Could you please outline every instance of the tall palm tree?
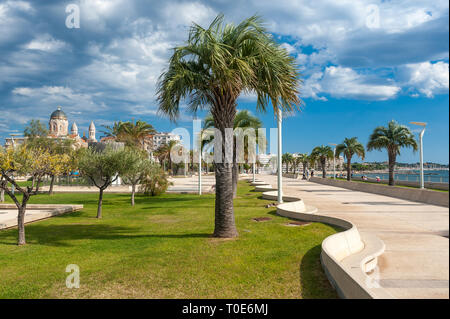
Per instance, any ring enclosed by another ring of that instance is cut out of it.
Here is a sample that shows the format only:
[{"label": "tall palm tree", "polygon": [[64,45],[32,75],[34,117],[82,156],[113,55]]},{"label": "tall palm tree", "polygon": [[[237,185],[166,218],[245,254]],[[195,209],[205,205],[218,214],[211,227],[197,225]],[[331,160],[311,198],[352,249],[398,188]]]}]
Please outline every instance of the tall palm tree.
[{"label": "tall palm tree", "polygon": [[150,135],[156,133],[156,131],[152,125],[144,121],[139,120],[137,121],[131,121],[123,123],[122,124],[119,131],[119,134],[124,141],[129,144],[137,146],[144,149],[145,139]]},{"label": "tall palm tree", "polygon": [[326,179],[326,164],[327,160],[333,159],[333,151],[330,146],[321,145],[314,148],[311,153],[312,158],[319,161],[321,165],[322,169],[322,177]]},{"label": "tall palm tree", "polygon": [[[213,116],[216,128],[225,136],[225,128],[233,128],[236,111],[237,99],[242,92],[254,92],[257,96],[257,109],[264,111],[271,105],[277,113],[279,108],[291,112],[299,108],[300,102],[298,95],[298,89],[300,82],[295,59],[288,54],[287,50],[281,47],[266,30],[260,18],[256,16],[246,19],[237,25],[224,23],[224,15],[218,15],[207,29],[195,24],[191,26],[187,42],[183,45],[175,48],[167,69],[161,76],[158,82],[158,94],[159,110],[174,120],[180,115],[180,100],[187,98],[190,111],[208,108]],[[235,224],[233,201],[232,162],[215,163],[216,188],[214,237],[234,237],[238,235]],[[222,153],[224,156],[228,147],[225,137],[222,141]]]},{"label": "tall palm tree", "polygon": [[310,162],[310,159],[307,153],[301,153],[303,154],[299,154],[298,159],[302,165],[303,169],[303,174],[306,174],[306,170]]},{"label": "tall palm tree", "polygon": [[120,134],[122,131],[122,127],[124,123],[125,122],[119,121],[118,122],[114,122],[114,123],[112,126],[108,125],[103,125],[104,130],[102,131],[100,131],[108,137],[113,137],[118,138]]},{"label": "tall palm tree", "polygon": [[[233,129],[240,128],[244,130],[250,128],[255,130],[256,138],[256,144],[258,141],[258,129],[262,127],[262,123],[260,119],[254,116],[247,110],[240,110],[236,115],[233,125]],[[237,137],[235,134],[233,145],[233,167],[232,171],[233,193],[233,197],[236,198],[237,194],[237,185],[239,173],[239,166],[238,166],[236,153],[237,153]],[[208,115],[205,119],[204,129],[207,130],[211,129],[215,127],[213,115]],[[244,150],[245,154],[248,155],[248,144],[245,145],[246,150]]]},{"label": "tall palm tree", "polygon": [[337,158],[340,154],[343,154],[347,161],[347,180],[351,182],[351,162],[353,155],[358,155],[356,156],[360,157],[363,161],[365,157],[365,150],[363,144],[358,141],[356,136],[351,138],[345,138],[343,142],[336,146],[336,154]]},{"label": "tall palm tree", "polygon": [[387,127],[381,126],[375,128],[369,139],[367,146],[367,151],[387,149],[389,161],[389,185],[394,185],[394,171],[397,155],[400,155],[400,149],[403,147],[412,147],[414,151],[417,151],[418,146],[414,135],[407,126],[401,125],[393,120],[389,122]]},{"label": "tall palm tree", "polygon": [[111,126],[106,125],[102,127],[106,128],[103,132],[107,136],[111,137],[115,137],[116,141],[123,142],[129,146],[136,146],[144,150],[145,143],[145,139],[150,135],[156,133],[156,131],[152,125],[140,120],[136,121],[132,121],[124,122],[120,121],[116,122]]},{"label": "tall palm tree", "polygon": [[288,153],[284,153],[283,155],[282,153],[282,164],[283,162],[286,166],[286,173],[289,173],[289,164],[292,162],[293,158],[292,154]]}]

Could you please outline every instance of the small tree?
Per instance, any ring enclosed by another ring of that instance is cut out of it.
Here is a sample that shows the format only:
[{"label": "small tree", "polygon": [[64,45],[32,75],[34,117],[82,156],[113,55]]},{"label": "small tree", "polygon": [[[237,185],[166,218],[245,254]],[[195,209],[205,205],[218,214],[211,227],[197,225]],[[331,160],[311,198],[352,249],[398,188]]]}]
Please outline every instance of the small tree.
[{"label": "small tree", "polygon": [[127,164],[127,172],[121,176],[125,183],[131,185],[132,189],[131,200],[131,205],[134,206],[135,204],[135,197],[136,187],[148,174],[148,170],[152,162],[147,158],[147,153],[134,148],[127,148],[125,154],[125,160]]},{"label": "small tree", "polygon": [[88,177],[97,188],[99,188],[99,197],[97,213],[97,218],[102,218],[102,209],[103,193],[112,183],[116,181],[119,175],[125,175],[127,172],[127,157],[126,151],[122,148],[115,148],[109,145],[103,150],[92,148],[86,149],[79,160],[79,168],[82,175]]},{"label": "small tree", "polygon": [[[31,196],[35,195],[38,193],[42,179],[46,174],[58,174],[63,169],[62,164],[65,160],[61,155],[55,154],[51,154],[46,150],[29,148],[24,145],[16,149],[11,148],[5,149],[0,149],[0,188],[6,192],[14,202],[18,209],[18,245],[22,245],[26,244],[25,237],[24,219],[26,210],[26,206]],[[29,186],[20,186],[13,177],[15,175],[24,176],[31,175],[34,182]],[[17,193],[13,193],[12,186],[22,195],[21,201],[17,196]]]},{"label": "small tree", "polygon": [[24,131],[24,135],[30,139],[38,138],[41,137],[45,137],[48,135],[48,131],[45,125],[39,120],[32,119],[29,123],[25,128]]}]

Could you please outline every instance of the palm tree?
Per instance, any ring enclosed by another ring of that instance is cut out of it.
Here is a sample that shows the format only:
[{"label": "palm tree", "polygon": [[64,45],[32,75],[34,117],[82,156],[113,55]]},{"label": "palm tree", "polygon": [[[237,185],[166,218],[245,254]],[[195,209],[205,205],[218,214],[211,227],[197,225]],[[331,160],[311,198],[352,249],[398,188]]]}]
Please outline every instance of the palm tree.
[{"label": "palm tree", "polygon": [[150,135],[156,133],[156,131],[151,124],[147,123],[144,121],[139,120],[135,122],[133,121],[126,122],[121,124],[119,131],[120,138],[125,142],[130,145],[134,145],[144,149],[145,143],[145,139]]},{"label": "palm tree", "polygon": [[[258,133],[258,129],[262,127],[262,123],[260,119],[254,116],[247,110],[242,110],[237,113],[233,125],[233,130],[240,128],[244,130],[250,128],[255,130],[256,138],[256,144],[258,141],[257,135]],[[239,166],[238,166],[236,153],[237,149],[237,137],[235,134],[234,138],[233,149],[233,168],[232,172],[233,192],[233,197],[236,198],[237,194],[237,185],[239,173]],[[212,115],[208,115],[205,119],[204,130],[209,130],[215,127],[214,123],[214,119]],[[246,150],[243,151],[248,155],[248,144],[246,144]]]},{"label": "palm tree", "polygon": [[[298,96],[298,89],[300,82],[295,59],[289,55],[287,51],[278,44],[266,30],[260,18],[256,16],[246,19],[238,25],[230,24],[224,25],[224,15],[218,15],[207,29],[195,24],[191,26],[186,44],[175,48],[167,69],[161,76],[158,82],[158,94],[159,110],[174,120],[180,115],[180,100],[188,98],[188,110],[195,112],[200,109],[209,109],[213,117],[216,128],[225,136],[225,128],[233,128],[236,112],[237,98],[244,92],[254,92],[257,96],[257,109],[264,111],[271,105],[276,113],[280,109],[291,112],[299,108],[300,100]],[[235,224],[233,201],[232,162],[215,163],[216,188],[214,237],[234,237],[238,235]],[[227,147],[225,137],[222,141],[222,156],[226,153]]]},{"label": "palm tree", "polygon": [[286,166],[286,173],[289,173],[289,164],[292,162],[293,158],[292,154],[288,153],[284,153],[282,156],[282,164],[283,162]]},{"label": "palm tree", "polygon": [[322,169],[322,177],[326,179],[326,164],[327,160],[333,159],[333,151],[330,146],[321,145],[314,148],[311,153],[312,158],[319,161],[321,165]]},{"label": "palm tree", "polygon": [[124,123],[125,122],[120,121],[118,122],[114,122],[114,124],[112,126],[108,125],[103,125],[103,128],[106,130],[101,131],[105,136],[119,138],[119,136],[122,130],[121,129]]},{"label": "palm tree", "polygon": [[303,174],[306,175],[306,170],[310,161],[310,159],[307,153],[301,153],[303,154],[298,154],[300,155],[296,158],[299,160],[303,167]]},{"label": "palm tree", "polygon": [[389,185],[394,185],[394,171],[397,155],[400,155],[400,149],[403,147],[412,147],[414,151],[417,151],[418,146],[415,137],[408,127],[399,124],[393,120],[389,122],[387,127],[381,126],[375,128],[369,139],[367,146],[367,151],[387,149],[389,161]]},{"label": "palm tree", "polygon": [[336,154],[337,158],[342,152],[347,161],[347,180],[351,182],[351,162],[353,155],[358,155],[356,156],[360,157],[363,161],[365,157],[365,150],[363,144],[358,141],[356,136],[351,138],[345,138],[343,142],[343,143],[340,144],[336,146]]},{"label": "palm tree", "polygon": [[178,144],[178,141],[174,140],[169,140],[168,143],[162,145],[155,151],[155,155],[158,159],[160,163],[161,164],[166,163],[164,162],[168,161],[168,169],[172,170],[172,164],[171,157],[170,155],[173,147]]},{"label": "palm tree", "polygon": [[156,133],[156,131],[152,125],[140,120],[136,121],[132,121],[124,122],[120,121],[118,122],[114,122],[113,126],[107,126],[109,125],[102,126],[106,129],[103,132],[106,136],[115,137],[116,141],[120,142],[124,142],[127,146],[136,146],[144,150],[145,143],[145,139],[150,135]]}]

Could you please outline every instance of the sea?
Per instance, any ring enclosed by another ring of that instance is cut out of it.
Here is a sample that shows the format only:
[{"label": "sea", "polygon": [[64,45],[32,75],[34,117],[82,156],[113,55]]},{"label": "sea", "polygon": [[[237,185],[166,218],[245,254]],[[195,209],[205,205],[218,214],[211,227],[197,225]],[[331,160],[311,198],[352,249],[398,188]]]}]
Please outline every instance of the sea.
[{"label": "sea", "polygon": [[[424,170],[424,182],[434,182],[449,183],[449,170]],[[419,181],[420,175],[420,170],[401,170],[399,171],[395,171],[395,180],[406,181]],[[368,172],[363,174],[353,174],[354,177],[359,177],[364,175],[370,178],[375,178],[378,176],[383,180],[389,180],[389,173],[372,173]]]}]

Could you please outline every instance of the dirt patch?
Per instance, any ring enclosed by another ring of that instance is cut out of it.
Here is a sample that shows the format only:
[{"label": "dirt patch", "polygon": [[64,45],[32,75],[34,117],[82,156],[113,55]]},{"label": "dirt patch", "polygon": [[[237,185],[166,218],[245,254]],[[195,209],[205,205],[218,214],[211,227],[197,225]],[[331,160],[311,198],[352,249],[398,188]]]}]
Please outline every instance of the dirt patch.
[{"label": "dirt patch", "polygon": [[262,222],[272,220],[272,218],[268,217],[259,217],[251,219],[257,222]]}]

